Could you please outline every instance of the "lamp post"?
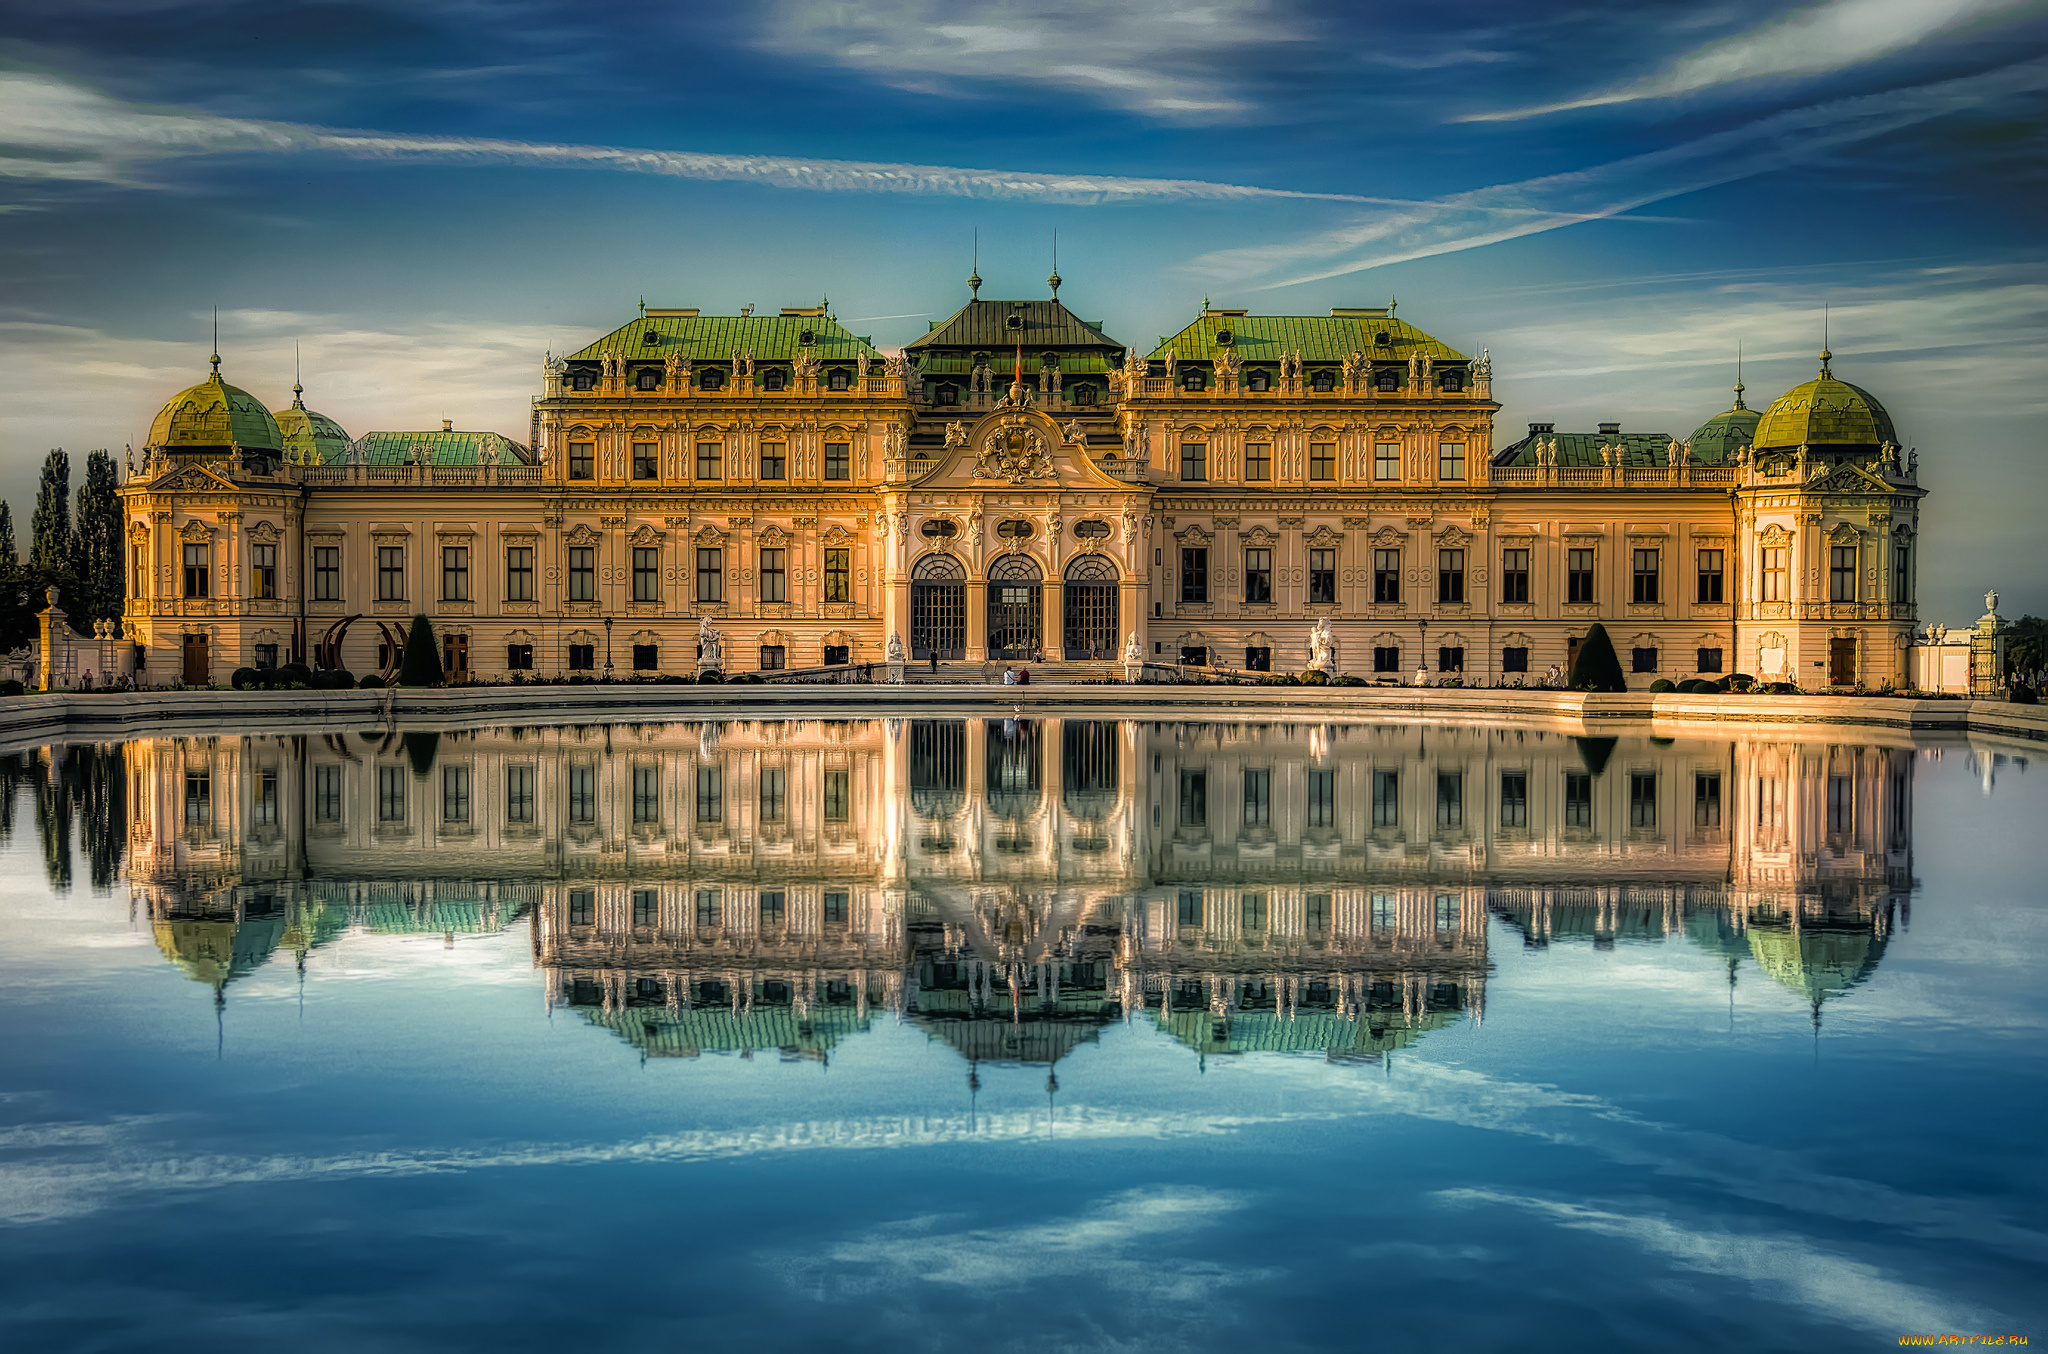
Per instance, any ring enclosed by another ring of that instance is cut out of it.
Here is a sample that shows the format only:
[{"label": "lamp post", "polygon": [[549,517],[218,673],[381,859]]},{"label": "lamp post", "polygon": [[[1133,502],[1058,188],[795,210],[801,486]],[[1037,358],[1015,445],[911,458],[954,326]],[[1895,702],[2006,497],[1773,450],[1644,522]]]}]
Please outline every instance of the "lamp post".
[{"label": "lamp post", "polygon": [[608,682],[612,680],[613,674],[613,666],[611,640],[614,617],[607,615],[604,620],[606,639],[606,660],[604,668],[604,679]]}]

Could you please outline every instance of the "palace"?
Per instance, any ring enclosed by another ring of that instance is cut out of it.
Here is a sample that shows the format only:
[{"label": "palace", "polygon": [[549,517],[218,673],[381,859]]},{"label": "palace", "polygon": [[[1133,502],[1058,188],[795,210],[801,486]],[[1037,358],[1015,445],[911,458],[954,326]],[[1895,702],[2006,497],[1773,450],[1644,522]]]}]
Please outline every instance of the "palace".
[{"label": "palace", "polygon": [[652,307],[577,352],[547,361],[524,442],[490,431],[369,432],[355,438],[295,397],[279,412],[214,374],[165,404],[124,487],[130,562],[124,626],[151,682],[221,682],[232,668],[312,660],[365,673],[396,664],[391,639],[415,613],[431,617],[453,678],[695,675],[707,624],[728,671],[879,662],[898,640],[916,660],[1144,660],[1287,671],[1307,664],[1311,628],[1328,620],[1341,671],[1401,680],[1419,668],[1491,685],[1567,663],[1592,624],[1606,625],[1634,685],[1739,671],[1806,685],[1904,685],[1914,619],[1918,469],[1878,399],[1822,369],[1758,413],[1741,399],[1685,437],[1629,431],[1559,432],[1548,422],[1495,451],[1492,368],[1377,307],[1289,317],[1215,307],[1144,354],[1066,308],[1055,273],[1049,300],[969,300],[895,355],[848,331],[822,305],[731,317]]}]

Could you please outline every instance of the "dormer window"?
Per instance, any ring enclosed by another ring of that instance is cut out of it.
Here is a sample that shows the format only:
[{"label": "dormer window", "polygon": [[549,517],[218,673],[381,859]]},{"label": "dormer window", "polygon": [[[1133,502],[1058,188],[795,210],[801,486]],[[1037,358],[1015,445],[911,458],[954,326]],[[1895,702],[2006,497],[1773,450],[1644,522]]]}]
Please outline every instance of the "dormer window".
[{"label": "dormer window", "polygon": [[660,389],[662,374],[660,370],[652,368],[644,368],[637,373],[636,381],[637,387],[640,391],[654,391]]},{"label": "dormer window", "polygon": [[1005,318],[1005,328],[1014,332],[1020,332],[1024,327],[1024,316],[1015,312]]},{"label": "dormer window", "polygon": [[1374,337],[1375,345],[1379,347],[1389,347],[1391,337],[1388,331],[1382,330],[1376,332]]},{"label": "dormer window", "polygon": [[1206,388],[1206,372],[1198,368],[1188,370],[1185,374],[1183,380],[1183,388],[1190,392],[1203,392]]},{"label": "dormer window", "polygon": [[661,341],[661,337],[657,330],[650,329],[644,332],[643,345],[648,346],[658,346]]},{"label": "dormer window", "polygon": [[800,346],[811,346],[815,341],[815,333],[813,329],[809,328],[800,330],[799,339]]},{"label": "dormer window", "polygon": [[576,391],[589,391],[595,389],[595,375],[586,371],[578,371],[571,374],[570,380],[571,388]]},{"label": "dormer window", "polygon": [[949,384],[936,386],[936,404],[942,406],[956,406],[959,401],[959,389],[955,386]]},{"label": "dormer window", "polygon": [[704,369],[699,376],[699,385],[701,390],[712,391],[721,389],[724,383],[724,377],[722,372],[716,369]]},{"label": "dormer window", "polygon": [[765,391],[780,391],[785,389],[787,377],[782,369],[770,369],[765,373],[762,384]]},{"label": "dormer window", "polygon": [[1328,393],[1333,391],[1335,387],[1335,374],[1328,370],[1318,370],[1310,379],[1310,390],[1319,393]]},{"label": "dormer window", "polygon": [[1232,331],[1226,328],[1218,331],[1215,336],[1215,345],[1219,347],[1230,347],[1234,342],[1234,335]]},{"label": "dormer window", "polygon": [[1083,384],[1075,387],[1073,391],[1073,402],[1077,405],[1093,405],[1096,401],[1096,393],[1095,388],[1089,385]]},{"label": "dormer window", "polygon": [[1456,369],[1446,371],[1442,374],[1441,383],[1442,390],[1449,393],[1462,393],[1464,389],[1465,373]]},{"label": "dormer window", "polygon": [[1246,378],[1246,390],[1253,392],[1267,392],[1270,388],[1270,375],[1263,371],[1252,371]]},{"label": "dormer window", "polygon": [[849,373],[844,369],[833,369],[828,376],[828,389],[832,391],[845,391],[849,388],[850,382]]},{"label": "dormer window", "polygon": [[1378,372],[1375,377],[1375,389],[1382,393],[1393,393],[1399,390],[1400,384],[1399,373],[1392,369],[1385,369]]}]

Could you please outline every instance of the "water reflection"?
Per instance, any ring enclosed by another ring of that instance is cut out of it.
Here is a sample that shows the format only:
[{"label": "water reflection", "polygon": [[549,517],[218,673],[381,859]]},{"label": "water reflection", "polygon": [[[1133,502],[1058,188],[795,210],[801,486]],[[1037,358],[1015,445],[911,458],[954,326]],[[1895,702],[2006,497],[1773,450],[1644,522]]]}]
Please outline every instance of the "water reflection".
[{"label": "water reflection", "polygon": [[528,920],[548,1007],[571,1009],[651,1058],[728,1053],[822,1060],[881,1014],[914,1024],[969,1062],[1054,1063],[1114,1021],[1151,1021],[1198,1055],[1277,1049],[1372,1061],[1455,1021],[1485,1019],[1490,918],[1525,945],[1685,942],[1766,975],[1821,1008],[1868,976],[1909,907],[1912,747],[1756,739],[1714,743],[1576,738],[1559,732],[1375,726],[1003,720],[814,721],[571,727],[395,736],[169,738],[0,760],[0,804],[31,788],[53,883],[68,880],[74,819],[96,883],[114,878],[124,841],[132,906],[169,960],[224,999],[234,980],[284,953],[303,958],[350,930],[455,938]]}]

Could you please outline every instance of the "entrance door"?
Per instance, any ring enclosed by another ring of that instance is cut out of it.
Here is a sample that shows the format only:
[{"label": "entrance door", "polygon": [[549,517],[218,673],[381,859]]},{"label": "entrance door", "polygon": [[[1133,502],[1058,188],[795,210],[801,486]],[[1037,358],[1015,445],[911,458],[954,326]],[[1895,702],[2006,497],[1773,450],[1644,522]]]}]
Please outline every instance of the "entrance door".
[{"label": "entrance door", "polygon": [[452,633],[444,635],[444,680],[451,682],[460,682],[469,680],[468,657],[468,636]]},{"label": "entrance door", "polygon": [[1042,570],[1029,556],[1012,554],[1001,557],[989,570],[987,589],[988,655],[993,659],[1025,659],[1034,657],[1042,645]]},{"label": "entrance door", "polygon": [[1062,643],[1067,660],[1114,659],[1118,653],[1118,573],[1113,563],[1100,555],[1084,555],[1068,566],[1063,583]]},{"label": "entrance door", "polygon": [[956,559],[946,554],[933,554],[920,561],[914,571],[911,585],[909,650],[913,659],[937,658],[955,660],[964,658],[966,626],[965,609],[965,567]]},{"label": "entrance door", "polygon": [[1829,680],[1831,685],[1844,686],[1853,685],[1856,680],[1856,639],[1852,638],[1831,638]]},{"label": "entrance door", "polygon": [[183,637],[183,659],[182,680],[186,685],[203,686],[210,682],[210,666],[207,635],[201,634],[188,634]]}]

